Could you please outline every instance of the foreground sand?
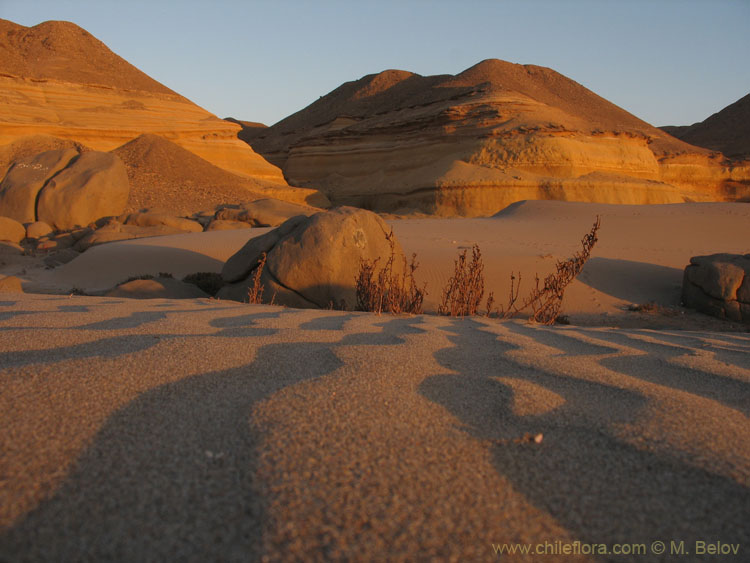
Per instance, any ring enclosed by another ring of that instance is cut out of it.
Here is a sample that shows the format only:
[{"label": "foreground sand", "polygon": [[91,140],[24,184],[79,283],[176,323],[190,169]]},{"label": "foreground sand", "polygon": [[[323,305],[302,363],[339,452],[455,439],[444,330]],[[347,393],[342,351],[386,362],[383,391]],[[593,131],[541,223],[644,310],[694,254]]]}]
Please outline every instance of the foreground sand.
[{"label": "foreground sand", "polygon": [[[532,327],[521,321],[378,316],[362,313],[306,311],[205,300],[133,300],[72,296],[0,294],[0,560],[91,561],[387,560],[494,560],[492,544],[566,542],[645,545],[647,555],[616,560],[658,560],[651,547],[653,541],[683,541],[691,554],[697,541],[739,544],[741,557],[750,551],[750,334],[611,329],[595,327]],[[571,556],[547,555],[544,560],[573,560]],[[539,445],[522,437],[543,433]]]},{"label": "foreground sand", "polygon": [[[115,243],[93,248],[68,264],[48,271],[32,258],[19,258],[1,271],[22,276],[25,289],[58,295],[2,294],[0,305],[0,561],[150,561],[495,560],[493,545],[542,544],[545,561],[576,559],[553,551],[570,542],[636,545],[643,555],[597,559],[660,560],[652,542],[683,542],[687,560],[696,557],[696,542],[721,542],[746,560],[750,551],[750,337],[746,328],[678,308],[682,270],[693,254],[748,252],[750,205],[609,206],[527,201],[488,219],[410,219],[391,222],[406,251],[418,253],[420,280],[428,282],[427,310],[435,308],[457,252],[478,242],[485,258],[488,289],[505,296],[511,271],[521,271],[526,283],[575,251],[596,214],[603,216],[600,240],[587,267],[566,294],[564,310],[575,325],[549,328],[483,318],[457,320],[432,315],[400,317],[329,311],[305,311],[211,300],[147,301],[62,295],[73,287],[99,292],[132,275],[168,271],[178,276],[197,271],[219,271],[225,260],[260,230],[192,234]],[[665,307],[657,313],[626,312],[624,306],[654,300]],[[519,560],[539,561],[533,552]]]}]

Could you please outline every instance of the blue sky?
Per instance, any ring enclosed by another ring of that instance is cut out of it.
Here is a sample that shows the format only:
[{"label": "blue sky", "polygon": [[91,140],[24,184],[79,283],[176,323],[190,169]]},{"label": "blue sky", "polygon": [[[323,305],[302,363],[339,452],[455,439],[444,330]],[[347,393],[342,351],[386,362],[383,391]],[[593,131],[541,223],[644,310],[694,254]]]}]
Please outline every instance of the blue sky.
[{"label": "blue sky", "polygon": [[29,26],[48,20],[67,20],[79,24],[141,70],[215,114],[271,124],[308,105],[341,84],[391,67],[425,74],[455,74],[488,57],[551,67],[654,125],[689,124],[701,120],[750,92],[750,0],[377,0],[244,0],[119,0],[0,0],[0,17]]}]

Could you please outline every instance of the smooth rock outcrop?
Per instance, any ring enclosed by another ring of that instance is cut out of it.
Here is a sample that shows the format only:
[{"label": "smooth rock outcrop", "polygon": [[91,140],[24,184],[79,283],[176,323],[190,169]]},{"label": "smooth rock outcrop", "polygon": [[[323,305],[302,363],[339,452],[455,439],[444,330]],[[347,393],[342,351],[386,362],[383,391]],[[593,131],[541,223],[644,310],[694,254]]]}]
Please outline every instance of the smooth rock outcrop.
[{"label": "smooth rock outcrop", "polygon": [[546,199],[633,204],[720,200],[726,198],[725,183],[750,181],[750,167],[726,165],[722,156],[683,142],[641,120],[552,69],[531,65],[519,65],[497,60],[486,60],[457,75],[423,76],[393,69],[349,82],[273,126],[263,129],[255,128],[247,138],[255,150],[283,169],[289,183],[322,190],[334,204],[355,205],[380,211],[408,209],[446,215],[490,215],[519,199]]},{"label": "smooth rock outcrop", "polygon": [[20,159],[13,163],[0,184],[0,214],[14,219],[22,223],[28,223],[35,222],[37,218],[37,200],[39,193],[47,182],[70,163],[79,153],[73,148],[47,151],[32,156]]},{"label": "smooth rock outcrop", "polygon": [[[387,259],[391,251],[388,239],[390,229],[379,216],[369,211],[347,207],[341,207],[330,211],[317,213],[309,217],[297,216],[288,220],[276,229],[251,240],[225,263],[221,277],[230,284],[218,292],[217,297],[227,299],[246,300],[249,288],[254,284],[252,278],[263,252],[267,253],[267,260],[259,278],[264,287],[263,300],[293,307],[320,308],[331,306],[339,308],[354,308],[356,301],[355,281],[361,260]],[[396,254],[403,254],[400,245],[394,240]]]},{"label": "smooth rock outcrop", "polygon": [[46,183],[39,196],[37,207],[37,218],[60,230],[65,230],[86,225],[102,217],[120,215],[124,210],[128,200],[129,188],[127,173],[121,160],[113,154],[92,151],[83,153],[67,167]]},{"label": "smooth rock outcrop", "polygon": [[22,224],[11,218],[3,216],[0,216],[0,240],[9,241],[15,243],[21,242],[26,236],[26,230]]},{"label": "smooth rock outcrop", "polygon": [[135,299],[153,299],[157,298],[174,299],[185,299],[206,298],[210,296],[195,285],[167,277],[157,277],[150,279],[143,279],[130,281],[119,285],[104,294],[108,297],[119,297]]},{"label": "smooth rock outcrop", "polygon": [[682,298],[684,305],[717,317],[750,323],[750,254],[715,254],[706,256],[697,256],[692,258],[684,273]]}]

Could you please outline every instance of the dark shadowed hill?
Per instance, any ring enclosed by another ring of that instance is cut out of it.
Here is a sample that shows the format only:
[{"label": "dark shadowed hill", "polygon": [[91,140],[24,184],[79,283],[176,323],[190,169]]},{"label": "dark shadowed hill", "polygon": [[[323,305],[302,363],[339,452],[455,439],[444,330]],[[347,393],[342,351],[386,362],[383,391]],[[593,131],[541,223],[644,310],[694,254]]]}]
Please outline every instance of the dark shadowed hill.
[{"label": "dark shadowed hill", "polygon": [[750,93],[742,98],[701,122],[688,126],[665,126],[661,128],[670,134],[694,145],[721,152],[726,156],[732,158],[750,158]]}]

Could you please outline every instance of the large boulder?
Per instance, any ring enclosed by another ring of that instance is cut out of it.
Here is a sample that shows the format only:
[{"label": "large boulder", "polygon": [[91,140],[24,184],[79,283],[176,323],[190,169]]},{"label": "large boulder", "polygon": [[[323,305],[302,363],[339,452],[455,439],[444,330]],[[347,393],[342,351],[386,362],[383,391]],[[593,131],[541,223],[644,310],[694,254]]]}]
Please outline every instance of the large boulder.
[{"label": "large boulder", "polygon": [[67,167],[47,182],[40,194],[37,209],[37,218],[60,230],[66,230],[86,225],[104,216],[117,216],[123,213],[128,200],[129,190],[128,178],[125,166],[117,156],[107,153],[93,151],[83,153]]},{"label": "large boulder", "polygon": [[750,254],[720,254],[692,257],[684,272],[682,298],[683,302],[686,306],[717,317],[750,323]]},{"label": "large boulder", "polygon": [[[301,216],[292,217],[276,229],[251,240],[227,261],[222,271],[223,281],[230,282],[216,296],[223,299],[246,300],[249,288],[253,285],[253,272],[258,265],[263,253],[267,253],[267,261],[261,273],[260,281],[264,287],[263,300],[293,307],[322,308],[333,306],[341,308],[353,308],[356,302],[355,282],[361,260],[373,260],[380,258],[382,263],[390,256],[391,246],[388,237],[390,229],[379,216],[369,211],[348,207],[341,207],[330,211],[317,213],[309,217]],[[394,237],[394,252],[400,256],[404,254]],[[402,265],[400,258],[395,264],[396,268]]]},{"label": "large boulder", "polygon": [[37,220],[37,196],[47,182],[70,163],[79,154],[75,149],[65,149],[48,151],[15,161],[10,168],[0,184],[0,214],[12,218],[21,223],[31,223]]},{"label": "large boulder", "polygon": [[26,229],[21,223],[11,218],[3,216],[0,216],[0,240],[10,241],[16,243],[20,242],[26,237]]}]

